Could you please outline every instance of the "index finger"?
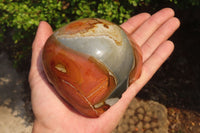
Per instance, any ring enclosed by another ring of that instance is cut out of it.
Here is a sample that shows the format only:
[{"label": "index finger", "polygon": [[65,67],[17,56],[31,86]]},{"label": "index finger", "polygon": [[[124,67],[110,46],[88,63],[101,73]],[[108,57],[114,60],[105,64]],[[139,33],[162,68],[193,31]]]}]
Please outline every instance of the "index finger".
[{"label": "index finger", "polygon": [[125,22],[126,23],[121,24],[121,27],[126,33],[131,34],[132,33],[142,24],[150,17],[150,14],[146,13],[141,13],[137,15],[132,17]]}]

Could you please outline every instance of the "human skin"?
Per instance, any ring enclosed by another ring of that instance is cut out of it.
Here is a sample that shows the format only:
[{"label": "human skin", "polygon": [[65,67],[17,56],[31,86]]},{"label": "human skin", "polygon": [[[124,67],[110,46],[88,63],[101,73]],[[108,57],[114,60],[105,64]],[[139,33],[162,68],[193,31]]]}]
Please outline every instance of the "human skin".
[{"label": "human skin", "polygon": [[31,66],[29,76],[29,82],[31,89],[31,97],[32,107],[35,117],[32,133],[60,133],[64,132],[73,133],[80,133],[84,132],[89,133],[109,133],[115,128],[122,117],[131,101],[142,88],[151,78],[158,69],[165,61],[169,57],[172,52],[174,48],[173,42],[168,40],[168,39],[176,30],[180,25],[179,21],[174,15],[174,11],[169,8],[165,8],[152,15],[145,13],[141,13],[131,18],[120,26],[131,36],[132,41],[138,44],[141,48],[143,57],[143,61],[142,72],[140,78],[130,85],[126,91],[123,94],[120,100],[99,117],[97,118],[88,118],[82,115],[77,112],[62,99],[57,93],[52,86],[47,80],[42,65],[42,53],[43,47],[45,43],[48,38],[53,32],[51,27],[48,23],[43,21],[39,24],[37,32],[32,47],[32,55]]}]

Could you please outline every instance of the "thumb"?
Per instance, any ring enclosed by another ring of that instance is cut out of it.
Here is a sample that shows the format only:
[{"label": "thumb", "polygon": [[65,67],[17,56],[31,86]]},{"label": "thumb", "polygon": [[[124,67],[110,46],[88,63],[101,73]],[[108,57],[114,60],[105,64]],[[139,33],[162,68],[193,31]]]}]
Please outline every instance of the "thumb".
[{"label": "thumb", "polygon": [[41,62],[42,60],[41,53],[45,43],[48,38],[53,32],[51,27],[47,22],[43,21],[41,21],[38,27],[35,38],[32,45],[32,52],[31,67],[29,77],[29,81],[32,76],[33,78],[33,75],[37,74],[41,69],[41,64],[42,66]]}]

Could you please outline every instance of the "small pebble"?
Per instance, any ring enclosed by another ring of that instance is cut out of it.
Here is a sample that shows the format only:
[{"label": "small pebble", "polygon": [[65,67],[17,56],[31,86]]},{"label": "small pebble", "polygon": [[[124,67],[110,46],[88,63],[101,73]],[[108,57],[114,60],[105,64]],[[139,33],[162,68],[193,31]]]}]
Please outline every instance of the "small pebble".
[{"label": "small pebble", "polygon": [[150,130],[146,130],[148,131],[145,131],[145,133],[154,133]]},{"label": "small pebble", "polygon": [[158,129],[155,128],[153,131],[153,133],[159,133]]},{"label": "small pebble", "polygon": [[144,117],[143,114],[138,114],[138,118],[139,120],[143,120]]},{"label": "small pebble", "polygon": [[139,122],[139,121],[138,117],[134,116],[133,115],[133,119],[135,123]]},{"label": "small pebble", "polygon": [[144,119],[145,122],[149,122],[151,120],[150,116],[145,116]]},{"label": "small pebble", "polygon": [[131,125],[135,124],[135,123],[134,119],[129,119],[128,123]]},{"label": "small pebble", "polygon": [[128,131],[129,127],[127,124],[123,124],[122,127],[124,132]]},{"label": "small pebble", "polygon": [[151,116],[152,116],[152,112],[151,111],[147,111],[146,115]]},{"label": "small pebble", "polygon": [[142,129],[143,127],[143,123],[140,121],[136,126],[138,129]]},{"label": "small pebble", "polygon": [[136,127],[134,126],[136,125],[130,125],[129,128],[129,130],[134,131]]},{"label": "small pebble", "polygon": [[145,112],[144,108],[140,107],[141,108],[138,108],[137,112],[142,114],[146,113]]},{"label": "small pebble", "polygon": [[151,122],[151,128],[154,128],[158,126],[158,123],[154,122]]},{"label": "small pebble", "polygon": [[149,129],[151,127],[149,123],[147,123],[144,125],[144,129]]}]

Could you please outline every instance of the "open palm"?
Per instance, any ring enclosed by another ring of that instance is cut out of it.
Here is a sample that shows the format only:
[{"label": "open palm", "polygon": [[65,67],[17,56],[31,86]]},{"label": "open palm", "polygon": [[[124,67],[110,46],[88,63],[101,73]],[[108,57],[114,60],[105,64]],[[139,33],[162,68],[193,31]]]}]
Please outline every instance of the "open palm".
[{"label": "open palm", "polygon": [[130,85],[128,89],[123,93],[122,97],[116,104],[112,106],[104,113],[98,118],[88,118],[81,115],[73,109],[73,108],[63,101],[63,99],[57,94],[53,88],[48,82],[45,76],[42,66],[42,59],[41,55],[43,47],[47,39],[53,32],[50,25],[46,22],[40,22],[35,39],[33,43],[32,50],[32,58],[31,67],[29,75],[29,81],[31,89],[31,94],[32,106],[35,117],[33,132],[41,133],[52,132],[60,133],[65,132],[72,133],[79,132],[85,132],[89,133],[91,132],[102,133],[111,132],[117,125],[119,121],[123,115],[130,102],[141,89],[150,79],[153,75],[172,52],[174,47],[173,42],[169,41],[168,39],[180,25],[180,23],[178,19],[174,17],[174,10],[166,8],[159,11],[152,16],[147,13],[142,13],[135,16],[131,18],[120,26],[131,36],[132,41],[138,44],[141,48],[143,56],[143,64],[142,73],[140,77],[137,81]]}]

